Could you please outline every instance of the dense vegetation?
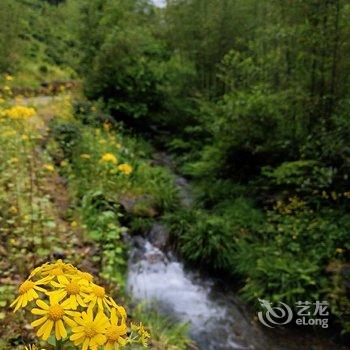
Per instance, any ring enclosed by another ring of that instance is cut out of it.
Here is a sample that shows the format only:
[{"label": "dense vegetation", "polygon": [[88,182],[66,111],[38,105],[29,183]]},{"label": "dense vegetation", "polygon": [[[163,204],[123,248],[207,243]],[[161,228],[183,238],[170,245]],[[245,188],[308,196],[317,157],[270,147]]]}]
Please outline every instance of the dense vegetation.
[{"label": "dense vegetation", "polygon": [[124,9],[116,2],[96,2],[85,4],[82,23],[87,23],[86,31],[93,27],[96,39],[82,46],[81,74],[85,79],[88,97],[103,99],[116,120],[122,120],[144,131],[153,126],[158,128],[163,145],[177,154],[180,169],[194,180],[198,196],[198,207],[189,213],[179,211],[168,216],[179,251],[190,260],[244,279],[242,292],[246,299],[256,303],[258,297],[274,300],[283,300],[293,305],[298,300],[331,300],[333,315],[347,327],[343,313],[349,306],[347,285],[349,278],[347,270],[350,218],[347,212],[349,204],[348,171],[349,95],[348,64],[350,27],[348,22],[350,7],[346,1],[241,1],[189,0],[185,1],[168,1],[166,9],[160,11],[143,2],[132,2]]},{"label": "dense vegetation", "polygon": [[[349,310],[350,189],[349,185],[350,87],[350,3],[346,0],[168,0],[165,8],[157,8],[148,0],[82,0],[50,1],[2,0],[0,4],[0,71],[18,76],[14,82],[8,80],[7,85],[38,86],[44,81],[80,79],[87,100],[74,103],[69,118],[52,120],[48,153],[60,167],[60,175],[69,180],[69,191],[73,199],[74,213],[84,225],[87,237],[97,241],[104,253],[100,262],[104,276],[122,285],[126,246],[120,244],[116,250],[114,240],[119,240],[124,230],[119,223],[121,194],[133,197],[152,198],[148,202],[139,204],[136,215],[127,222],[134,230],[146,229],[149,217],[164,214],[173,234],[172,239],[179,253],[187,260],[239,281],[241,295],[254,305],[258,298],[287,302],[292,306],[298,301],[329,300],[333,320],[343,334],[350,333]],[[177,198],[170,175],[162,168],[153,167],[147,159],[151,157],[152,149],[146,141],[125,136],[130,128],[173,154],[179,171],[192,179],[197,204],[191,209],[177,209]],[[131,164],[133,171],[132,181],[122,172],[109,165]],[[119,159],[110,158],[104,163],[98,162],[103,154],[112,154]],[[10,197],[4,197],[0,206],[9,206]],[[16,14],[20,21],[10,20]]]}]

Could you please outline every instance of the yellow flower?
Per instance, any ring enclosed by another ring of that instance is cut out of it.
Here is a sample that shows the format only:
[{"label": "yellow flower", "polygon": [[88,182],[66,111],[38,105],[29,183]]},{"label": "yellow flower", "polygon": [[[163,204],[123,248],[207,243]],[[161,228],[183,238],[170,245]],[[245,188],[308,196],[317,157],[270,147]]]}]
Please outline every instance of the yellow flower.
[{"label": "yellow flower", "polygon": [[44,169],[50,172],[53,172],[54,170],[54,166],[50,164],[44,164],[43,167]]},{"label": "yellow flower", "polygon": [[88,282],[93,282],[93,277],[90,273],[78,271],[78,273],[77,273],[80,278],[83,279]]},{"label": "yellow flower", "polygon": [[100,143],[98,144],[105,144],[108,142],[104,139],[100,139],[98,142]]},{"label": "yellow flower", "polygon": [[78,225],[76,221],[72,221],[70,225],[72,228],[76,228]]},{"label": "yellow flower", "polygon": [[77,325],[71,318],[67,316],[76,316],[76,312],[70,311],[72,308],[72,302],[68,299],[60,304],[60,299],[56,296],[50,295],[50,305],[41,300],[37,300],[36,303],[39,308],[35,308],[31,310],[32,314],[42,316],[30,324],[34,327],[40,327],[37,332],[37,336],[42,338],[43,340],[47,340],[51,334],[52,330],[54,329],[55,336],[58,341],[67,337],[67,332],[65,328],[64,322],[68,324],[71,328]]},{"label": "yellow flower", "polygon": [[150,338],[150,334],[147,332],[142,323],[141,323],[138,325],[131,324],[131,328],[132,330],[137,332],[140,337],[140,341],[144,347],[147,347],[148,343],[148,339]]},{"label": "yellow flower", "polygon": [[31,273],[29,277],[29,279],[30,279],[36,275],[40,273],[48,266],[50,265],[47,263],[44,264],[40,266],[35,268]]},{"label": "yellow flower", "polygon": [[91,158],[90,154],[82,154],[79,156],[83,159],[90,159]]},{"label": "yellow flower", "polygon": [[32,345],[29,344],[28,346],[25,346],[25,350],[37,350],[37,348],[34,344]]},{"label": "yellow flower", "polygon": [[23,135],[22,136],[22,140],[25,141],[29,139],[29,136],[25,134]]},{"label": "yellow flower", "polygon": [[108,309],[110,307],[110,303],[105,291],[105,288],[102,287],[92,283],[90,287],[89,293],[87,297],[84,300],[85,303],[89,304],[88,308],[92,311],[96,304],[97,303],[99,311],[103,311],[105,305]]},{"label": "yellow flower", "polygon": [[46,264],[46,265],[42,267],[41,273],[43,276],[47,276],[54,280],[55,276],[59,282],[58,276],[59,277],[64,275],[69,276],[73,276],[77,274],[77,269],[73,267],[73,266],[69,264],[66,264],[60,259],[55,262],[56,263],[50,264]]},{"label": "yellow flower", "polygon": [[106,331],[106,335],[107,341],[105,345],[105,350],[118,350],[120,345],[124,347],[127,343],[127,339],[125,339],[125,336],[127,332],[127,327],[123,318],[120,323],[122,324],[118,325],[118,319],[117,314],[115,309],[112,309],[111,312],[110,321],[107,327]]},{"label": "yellow flower", "polygon": [[18,211],[17,207],[13,206],[11,206],[9,210],[10,213],[13,214],[17,214],[18,212]]},{"label": "yellow flower", "polygon": [[11,137],[15,135],[16,135],[16,131],[14,130],[7,130],[3,132],[2,135],[2,136],[8,138],[6,137]]},{"label": "yellow flower", "polygon": [[127,175],[131,174],[133,170],[132,166],[126,163],[118,165],[117,169],[126,175]]},{"label": "yellow flower", "polygon": [[25,215],[23,215],[23,219],[25,222],[29,222],[32,218],[31,215],[27,214]]},{"label": "yellow flower", "polygon": [[104,162],[109,162],[115,164],[117,163],[117,158],[111,153],[106,153],[102,156],[101,160]]},{"label": "yellow flower", "polygon": [[124,307],[121,306],[117,304],[116,303],[113,299],[114,298],[108,297],[109,304],[114,308],[114,310],[118,312],[120,317],[125,321],[127,317],[126,311],[125,311]]},{"label": "yellow flower", "polygon": [[36,291],[46,293],[46,290],[44,288],[40,287],[40,285],[44,285],[48,283],[50,279],[44,278],[34,282],[35,281],[27,280],[20,285],[18,289],[19,294],[20,294],[13,302],[10,306],[13,307],[15,306],[14,312],[15,312],[21,307],[26,307],[27,304],[32,301],[38,298],[39,296]]},{"label": "yellow flower", "polygon": [[[117,350],[129,343],[130,339],[127,335],[128,328],[126,324],[127,316],[125,309],[121,306],[117,305],[113,299],[106,295],[104,288],[92,283],[93,276],[87,272],[83,272],[59,259],[53,263],[46,263],[35,268],[31,273],[29,279],[19,286],[19,297],[10,305],[15,308],[15,312],[19,307],[24,307],[34,300],[36,305],[31,307],[31,313],[38,316],[31,324],[36,330],[36,335],[46,341],[51,335],[58,340],[69,338],[76,345],[81,346],[82,350],[97,350],[102,347],[108,350]],[[142,326],[137,326],[137,333],[136,338],[140,338],[142,343],[146,344],[148,334]],[[35,346],[27,345],[26,350],[38,350]],[[109,314],[105,315],[104,309]],[[39,285],[45,284],[44,288]]]},{"label": "yellow flower", "polygon": [[104,123],[103,124],[103,128],[106,132],[110,132],[109,131],[111,127],[111,124],[107,122],[106,122]]},{"label": "yellow flower", "polygon": [[65,263],[60,259],[54,263],[48,264],[50,263],[46,263],[34,269],[30,275],[31,279],[34,275],[39,274],[46,276],[50,276],[52,277],[66,274],[72,276],[76,275],[78,270],[73,266],[70,264]]},{"label": "yellow flower", "polygon": [[57,277],[59,282],[52,281],[51,283],[53,287],[58,288],[54,292],[50,292],[54,295],[57,295],[61,299],[62,299],[68,296],[68,300],[70,300],[71,304],[73,310],[76,310],[79,305],[83,307],[87,307],[83,300],[87,295],[88,290],[86,281],[82,279],[78,278],[74,278],[68,279],[65,275]]},{"label": "yellow flower", "polygon": [[6,74],[8,75],[5,75],[5,80],[8,81],[12,81],[13,79],[13,78],[10,74]]},{"label": "yellow flower", "polygon": [[12,119],[26,119],[34,116],[36,113],[35,109],[23,106],[14,106],[4,111],[5,116]]},{"label": "yellow flower", "polygon": [[97,313],[96,317],[94,318],[92,310],[88,310],[87,312],[82,312],[80,316],[74,319],[78,326],[72,328],[73,335],[70,336],[70,340],[72,340],[76,346],[81,345],[83,350],[91,349],[95,350],[106,342],[106,335],[105,337],[106,328],[108,325],[108,320],[106,316],[102,313]]},{"label": "yellow flower", "polygon": [[16,157],[14,157],[10,159],[9,162],[12,163],[18,163],[19,161],[20,160]]}]

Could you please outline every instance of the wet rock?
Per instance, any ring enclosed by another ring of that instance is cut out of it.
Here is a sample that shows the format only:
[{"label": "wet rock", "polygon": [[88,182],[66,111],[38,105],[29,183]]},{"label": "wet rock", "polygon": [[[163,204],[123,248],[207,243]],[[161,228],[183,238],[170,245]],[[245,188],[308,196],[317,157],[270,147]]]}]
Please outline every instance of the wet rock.
[{"label": "wet rock", "polygon": [[167,244],[168,243],[170,234],[169,231],[165,225],[161,223],[155,223],[152,227],[148,235],[148,238],[151,243],[156,247],[160,249],[162,249],[166,248]]},{"label": "wet rock", "polygon": [[133,216],[149,218],[153,218],[159,215],[153,196],[145,195],[135,196],[127,195],[119,199],[119,202],[126,213]]}]

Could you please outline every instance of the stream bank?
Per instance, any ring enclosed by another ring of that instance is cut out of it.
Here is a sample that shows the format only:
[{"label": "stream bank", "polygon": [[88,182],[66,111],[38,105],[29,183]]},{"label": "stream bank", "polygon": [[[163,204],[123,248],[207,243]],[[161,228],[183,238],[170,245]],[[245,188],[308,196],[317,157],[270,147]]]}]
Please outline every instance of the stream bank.
[{"label": "stream bank", "polygon": [[[162,314],[173,320],[189,324],[190,337],[196,342],[199,350],[232,350],[236,349],[263,350],[322,350],[347,349],[335,344],[324,336],[318,336],[318,330],[305,329],[299,330],[282,329],[270,330],[260,325],[249,312],[247,307],[235,294],[229,286],[224,287],[226,282],[212,277],[204,276],[200,271],[187,267],[173,252],[166,249],[168,239],[171,235],[161,218],[156,220],[146,236],[134,236],[131,240],[131,248],[129,258],[127,285],[127,289],[134,302],[147,301]],[[174,182],[178,189],[182,207],[187,208],[192,206],[194,202],[188,181],[176,173],[170,156],[165,153],[157,153],[156,162],[170,169],[174,176]]]}]

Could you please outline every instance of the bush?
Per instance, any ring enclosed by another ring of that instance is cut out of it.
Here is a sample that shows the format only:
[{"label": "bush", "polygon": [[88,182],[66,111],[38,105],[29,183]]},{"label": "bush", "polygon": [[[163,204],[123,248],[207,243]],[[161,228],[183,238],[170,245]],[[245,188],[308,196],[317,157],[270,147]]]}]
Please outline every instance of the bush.
[{"label": "bush", "polygon": [[330,265],[336,262],[345,262],[347,257],[343,255],[348,247],[346,240],[350,223],[350,216],[342,215],[332,210],[323,210],[319,215],[311,210],[306,203],[297,198],[291,198],[288,203],[278,203],[274,210],[268,211],[266,223],[259,230],[242,237],[236,242],[237,252],[234,260],[235,270],[245,278],[245,285],[242,290],[246,299],[254,302],[258,298],[277,301],[285,301],[292,305],[299,300],[332,300],[334,307],[340,300],[341,295],[335,296],[333,284],[333,277],[327,270]]},{"label": "bush", "polygon": [[50,123],[51,133],[52,137],[54,138],[63,152],[64,158],[72,159],[74,153],[77,147],[80,143],[82,138],[81,131],[78,124],[74,122],[56,122],[53,117],[51,124]]},{"label": "bush", "polygon": [[234,274],[234,259],[237,249],[237,241],[243,236],[247,234],[247,231],[256,229],[261,225],[262,215],[258,210],[254,209],[249,201],[240,198],[232,203],[228,202],[224,203],[212,213],[204,210],[197,209],[180,211],[174,215],[169,215],[167,219],[172,231],[177,236],[179,251],[190,261],[209,266],[214,269],[222,270],[231,274]]}]

